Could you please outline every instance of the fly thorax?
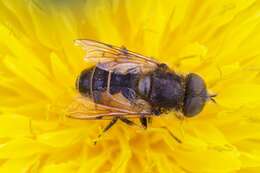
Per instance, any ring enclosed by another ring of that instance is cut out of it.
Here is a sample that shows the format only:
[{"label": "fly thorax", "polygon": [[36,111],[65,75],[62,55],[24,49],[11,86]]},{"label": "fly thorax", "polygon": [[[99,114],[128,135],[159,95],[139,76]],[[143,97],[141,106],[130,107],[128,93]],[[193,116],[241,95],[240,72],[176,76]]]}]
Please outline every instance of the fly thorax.
[{"label": "fly thorax", "polygon": [[149,96],[153,106],[156,107],[160,107],[168,109],[169,108],[179,109],[179,108],[183,101],[184,92],[182,84],[182,80],[180,76],[179,76],[173,72],[158,71],[153,74],[152,79],[151,91],[150,96]]}]

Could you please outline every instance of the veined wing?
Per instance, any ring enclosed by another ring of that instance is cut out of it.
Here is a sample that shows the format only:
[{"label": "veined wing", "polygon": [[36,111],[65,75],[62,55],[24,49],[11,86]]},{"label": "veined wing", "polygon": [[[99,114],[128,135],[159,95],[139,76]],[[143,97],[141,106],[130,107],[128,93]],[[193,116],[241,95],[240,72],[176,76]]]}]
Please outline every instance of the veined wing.
[{"label": "veined wing", "polygon": [[104,43],[98,42],[93,40],[83,39],[79,39],[75,41],[75,44],[81,46],[86,52],[85,60],[88,61],[90,60],[96,62],[98,67],[108,71],[111,71],[115,73],[119,73],[123,74],[130,73],[147,73],[147,72],[155,70],[160,64],[160,63],[153,59],[139,54],[128,50],[126,48],[122,48]]}]

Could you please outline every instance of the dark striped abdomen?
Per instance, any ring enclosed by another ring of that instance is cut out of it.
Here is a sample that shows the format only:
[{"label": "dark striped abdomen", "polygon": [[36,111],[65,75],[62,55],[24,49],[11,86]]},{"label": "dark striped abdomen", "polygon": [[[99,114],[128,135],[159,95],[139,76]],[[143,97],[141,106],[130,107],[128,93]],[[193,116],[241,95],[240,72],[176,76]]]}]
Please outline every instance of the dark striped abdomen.
[{"label": "dark striped abdomen", "polygon": [[[106,71],[97,67],[95,68],[87,69],[81,72],[80,76],[78,77],[76,86],[79,91],[82,95],[90,95],[91,84],[92,82],[92,91],[98,91],[102,92],[106,90],[107,89],[108,77],[109,73]],[[128,88],[135,89],[136,87],[137,76],[133,74],[129,74],[125,75],[112,73],[111,75],[110,86],[110,94],[114,94],[119,92],[124,88]],[[91,79],[92,77],[92,81],[91,83]]]}]

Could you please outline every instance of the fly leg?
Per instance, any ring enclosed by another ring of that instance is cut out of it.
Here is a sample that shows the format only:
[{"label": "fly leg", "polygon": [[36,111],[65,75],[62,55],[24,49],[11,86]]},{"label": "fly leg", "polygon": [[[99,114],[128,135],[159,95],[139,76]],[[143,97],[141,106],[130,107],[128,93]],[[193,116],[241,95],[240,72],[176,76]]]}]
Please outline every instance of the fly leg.
[{"label": "fly leg", "polygon": [[168,127],[164,126],[160,127],[158,127],[167,131],[171,137],[179,143],[182,143],[182,141],[171,132]]},{"label": "fly leg", "polygon": [[110,122],[102,131],[98,136],[96,140],[94,141],[94,145],[96,145],[97,141],[101,138],[104,133],[106,132],[117,122],[118,118],[119,117],[114,117]]},{"label": "fly leg", "polygon": [[[146,129],[149,123],[151,123],[151,119],[152,121],[151,117],[141,117],[140,120],[141,123],[144,128]],[[160,128],[167,131],[167,134],[168,132],[170,136],[179,143],[182,143],[182,141],[171,132],[166,126],[161,126],[163,127],[158,127]]]},{"label": "fly leg", "polygon": [[179,112],[178,113],[177,111],[176,116],[180,121],[180,128],[182,137],[184,138],[184,136],[183,123],[184,123],[186,119],[185,120],[185,116],[183,116],[183,114]]},{"label": "fly leg", "polygon": [[130,120],[126,118],[122,117],[120,117],[120,120],[126,124],[130,126],[137,125],[137,124]]},{"label": "fly leg", "polygon": [[142,117],[138,120],[140,120],[141,124],[144,129],[147,129],[149,123],[150,124],[152,120],[152,118],[150,117]]},{"label": "fly leg", "polygon": [[143,128],[139,126],[139,125],[132,121],[127,118],[123,117],[119,117],[120,120],[124,123],[130,126],[134,126],[139,128]]}]

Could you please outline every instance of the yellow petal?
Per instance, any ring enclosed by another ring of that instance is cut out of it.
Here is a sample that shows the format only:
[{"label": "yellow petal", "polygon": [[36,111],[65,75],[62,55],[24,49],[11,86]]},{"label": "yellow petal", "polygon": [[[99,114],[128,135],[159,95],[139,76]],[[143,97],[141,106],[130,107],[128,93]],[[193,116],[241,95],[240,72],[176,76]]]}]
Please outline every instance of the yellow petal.
[{"label": "yellow petal", "polygon": [[176,160],[181,167],[188,171],[194,172],[215,173],[230,172],[239,170],[241,166],[241,163],[239,159],[239,153],[235,150],[230,149],[232,148],[215,148],[217,149],[212,149],[197,151],[176,151]]},{"label": "yellow petal", "polygon": [[[224,127],[222,127],[222,130],[225,131],[225,134],[228,139],[233,142],[235,142],[248,139],[258,139],[260,136],[259,132],[260,128],[259,124],[257,123],[251,122],[250,120],[246,120],[240,119],[242,120],[233,121],[229,123],[226,123]],[[227,126],[232,127],[232,131],[230,128],[226,128],[229,127]],[[252,121],[254,121],[253,119]],[[255,121],[257,121],[256,119]]]},{"label": "yellow petal", "polygon": [[41,142],[41,143],[55,147],[64,147],[75,144],[83,139],[84,139],[84,128],[77,128],[75,129],[68,129],[45,133],[37,136],[37,141]]},{"label": "yellow petal", "polygon": [[242,141],[238,141],[235,145],[241,149],[241,153],[240,157],[243,164],[243,168],[255,168],[260,167],[260,152],[259,143],[258,141],[250,140],[246,140]]},{"label": "yellow petal", "polygon": [[36,163],[39,158],[35,156],[30,156],[32,157],[28,157],[17,159],[10,159],[6,161],[1,165],[0,170],[1,173],[25,173],[29,172],[31,167]]},{"label": "yellow petal", "polygon": [[12,138],[26,136],[32,136],[31,129],[30,130],[31,123],[29,118],[28,117],[12,114],[8,114],[10,115],[5,114],[0,116],[0,137],[8,137]]},{"label": "yellow petal", "polygon": [[218,92],[217,103],[228,108],[232,108],[234,109],[238,108],[242,106],[254,107],[259,106],[260,102],[260,85],[252,84],[229,84],[231,85],[224,87],[226,88]]},{"label": "yellow petal", "polygon": [[[13,57],[6,57],[4,60],[4,62],[9,69],[19,76],[36,89],[40,91],[46,95],[48,97],[54,99],[58,90],[56,86],[45,76],[36,68],[34,68],[30,65],[29,64],[25,64],[23,61],[19,61],[17,60]],[[30,76],[27,74],[31,74]],[[47,87],[48,89],[45,88]]]},{"label": "yellow petal", "polygon": [[224,145],[228,144],[228,142],[224,135],[222,134],[220,130],[213,125],[206,122],[189,122],[191,123],[187,123],[187,125],[189,129],[190,130],[198,137],[209,145]]},{"label": "yellow petal", "polygon": [[78,168],[77,164],[76,164],[73,162],[68,162],[68,163],[52,164],[44,166],[40,172],[43,173],[72,173],[77,171],[77,166]]},{"label": "yellow petal", "polygon": [[31,139],[23,138],[18,138],[16,139],[10,140],[9,142],[0,145],[0,157],[1,159],[12,158],[19,158],[29,156],[36,154],[45,153],[43,152],[48,152],[51,148],[37,142]]},{"label": "yellow petal", "polygon": [[67,87],[73,88],[75,86],[70,86],[75,83],[75,76],[71,75],[70,71],[66,65],[62,62],[61,58],[56,55],[53,51],[50,56],[51,63],[52,65],[52,69],[54,76],[58,82],[61,86],[66,88]]}]

